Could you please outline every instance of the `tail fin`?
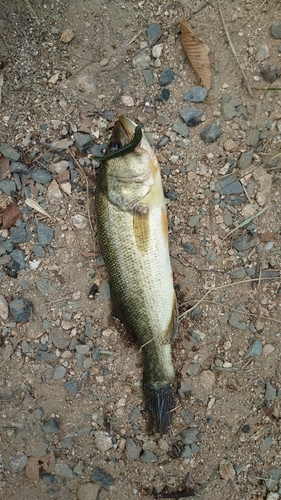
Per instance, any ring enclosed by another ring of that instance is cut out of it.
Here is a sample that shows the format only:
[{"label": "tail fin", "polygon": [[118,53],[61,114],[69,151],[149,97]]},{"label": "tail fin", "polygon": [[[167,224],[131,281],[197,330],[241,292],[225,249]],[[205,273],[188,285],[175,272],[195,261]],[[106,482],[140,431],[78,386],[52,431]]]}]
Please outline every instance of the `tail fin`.
[{"label": "tail fin", "polygon": [[166,434],[170,425],[171,421],[171,410],[173,405],[173,401],[172,388],[171,384],[167,384],[161,387],[159,387],[155,384],[144,383],[144,394],[146,402],[146,408],[149,414],[150,414],[152,426],[155,432],[158,432],[162,434]]}]

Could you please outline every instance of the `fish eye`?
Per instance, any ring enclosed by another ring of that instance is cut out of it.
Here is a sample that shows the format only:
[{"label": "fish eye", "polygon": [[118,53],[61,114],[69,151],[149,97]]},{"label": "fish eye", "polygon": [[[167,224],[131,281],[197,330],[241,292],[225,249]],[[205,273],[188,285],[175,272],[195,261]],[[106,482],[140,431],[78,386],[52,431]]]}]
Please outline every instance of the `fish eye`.
[{"label": "fish eye", "polygon": [[120,149],[121,147],[121,146],[120,142],[116,141],[112,144],[112,145],[110,149],[112,151],[116,151]]}]

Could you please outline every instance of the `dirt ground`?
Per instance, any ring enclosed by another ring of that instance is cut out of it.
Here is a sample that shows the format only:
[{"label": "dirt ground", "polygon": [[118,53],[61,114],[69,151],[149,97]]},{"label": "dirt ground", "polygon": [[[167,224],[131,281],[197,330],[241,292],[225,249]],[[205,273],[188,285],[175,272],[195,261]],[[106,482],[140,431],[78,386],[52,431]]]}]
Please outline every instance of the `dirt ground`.
[{"label": "dirt ground", "polygon": [[[271,24],[281,20],[280,1],[221,1],[223,15],[239,64],[232,53],[216,0],[202,1],[31,0],[0,1],[0,60],[3,77],[0,131],[0,142],[13,146],[36,169],[43,154],[50,151],[54,140],[70,138],[87,123],[96,144],[107,143],[111,125],[122,111],[142,126],[155,146],[165,134],[171,141],[157,150],[167,202],[170,231],[170,251],[181,318],[178,334],[173,345],[176,403],[170,435],[149,434],[141,396],[142,364],[138,349],[112,322],[106,270],[99,255],[93,206],[96,163],[72,146],[70,158],[77,173],[69,191],[61,185],[57,201],[50,201],[50,184],[39,185],[38,200],[50,218],[26,207],[24,185],[12,197],[0,191],[1,209],[15,200],[29,226],[30,240],[15,245],[25,253],[26,267],[11,278],[2,261],[1,293],[7,301],[24,296],[34,305],[31,319],[26,323],[16,323],[11,316],[1,318],[0,381],[0,499],[120,499],[186,498],[188,493],[201,500],[278,500],[281,496],[281,390],[280,227],[281,213],[280,152],[281,118],[280,78],[270,84],[260,73],[261,66],[272,65],[280,72],[281,41],[271,34]],[[178,18],[188,18],[197,37],[207,46],[213,74],[211,90],[203,103],[183,102],[183,95],[198,83],[181,45]],[[202,123],[190,129],[186,138],[171,130],[184,104],[203,110]],[[26,461],[17,467],[14,463],[19,451],[26,459],[52,454],[47,476],[35,481],[26,469]],[[53,228],[55,234],[42,259],[32,254],[38,220]],[[221,108],[226,95],[240,100],[248,118],[236,115],[227,121]],[[217,183],[231,172],[243,186],[243,193],[222,195]],[[162,26],[160,56],[154,57],[146,30],[152,22]],[[160,101],[159,76],[166,67],[174,71],[175,77],[168,87],[171,96],[167,102]],[[151,86],[146,85],[140,63],[135,59],[142,49],[148,51],[153,77]],[[215,142],[205,143],[199,135],[212,122],[218,124],[223,132]],[[111,486],[92,479],[97,466],[116,480]],[[53,418],[57,422],[58,430],[48,433],[43,426]],[[250,150],[254,154],[245,169],[239,161]],[[99,291],[91,301],[87,295],[93,282]],[[74,380],[79,388],[71,393],[63,384]],[[61,42],[61,35],[67,28],[75,37]],[[58,366],[66,369],[62,378],[53,378]],[[65,152],[57,152],[51,163],[65,159]],[[10,230],[1,228],[0,237],[9,240]],[[192,439],[185,438],[185,429],[194,430]],[[245,247],[237,251],[240,236]],[[82,486],[91,483],[87,495]],[[245,72],[251,93],[240,70]],[[46,277],[43,288],[37,283]]]}]

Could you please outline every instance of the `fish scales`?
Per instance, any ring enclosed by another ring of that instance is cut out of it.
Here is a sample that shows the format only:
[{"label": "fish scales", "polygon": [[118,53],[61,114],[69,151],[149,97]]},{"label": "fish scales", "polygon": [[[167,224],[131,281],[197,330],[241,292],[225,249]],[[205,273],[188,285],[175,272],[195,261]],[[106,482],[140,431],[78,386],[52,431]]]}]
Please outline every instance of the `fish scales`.
[{"label": "fish scales", "polygon": [[[171,354],[171,339],[177,327],[177,308],[168,248],[168,234],[166,210],[159,168],[156,158],[144,135],[139,146],[122,157],[112,158],[103,164],[99,177],[95,201],[99,242],[109,275],[113,307],[114,312],[124,324],[126,330],[134,334],[143,348],[144,370],[144,392],[147,408],[151,416],[153,426],[155,430],[164,433],[170,425],[172,400],[172,383],[174,376]],[[120,117],[113,132],[113,137],[109,144],[108,148],[115,144],[117,135],[121,148],[131,139],[136,125],[125,117]]]}]

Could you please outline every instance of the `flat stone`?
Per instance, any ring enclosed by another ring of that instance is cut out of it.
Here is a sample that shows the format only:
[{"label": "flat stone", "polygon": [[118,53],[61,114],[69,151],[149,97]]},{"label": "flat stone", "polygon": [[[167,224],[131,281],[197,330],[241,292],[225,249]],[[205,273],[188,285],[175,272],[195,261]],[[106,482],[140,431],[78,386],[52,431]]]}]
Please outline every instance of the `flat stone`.
[{"label": "flat stone", "polygon": [[84,463],[81,459],[73,468],[73,472],[78,475],[82,475],[84,467]]},{"label": "flat stone", "polygon": [[248,350],[245,355],[245,358],[252,356],[260,356],[262,352],[262,345],[260,340],[259,339],[255,339]]},{"label": "flat stone", "polygon": [[192,455],[191,448],[189,445],[185,445],[182,449],[180,453],[180,458],[184,459],[187,458],[191,458]]},{"label": "flat stone", "polygon": [[10,170],[11,173],[16,173],[23,174],[25,175],[29,173],[30,167],[30,166],[17,161],[11,161],[9,170]]},{"label": "flat stone", "polygon": [[222,116],[225,121],[228,121],[232,119],[236,116],[236,110],[234,106],[229,103],[231,102],[223,102],[222,105]]},{"label": "flat stone", "polygon": [[238,161],[238,167],[242,169],[248,168],[251,163],[253,158],[253,151],[250,151],[242,153]]},{"label": "flat stone", "polygon": [[193,246],[193,245],[187,242],[186,243],[182,243],[182,246],[185,251],[190,254],[196,254],[196,250]]},{"label": "flat stone", "polygon": [[64,349],[68,347],[70,343],[71,340],[68,333],[61,328],[59,327],[53,327],[50,332],[49,336],[49,340],[58,348],[60,349]]},{"label": "flat stone", "polygon": [[142,74],[143,74],[146,86],[149,87],[153,84],[153,71],[150,69],[148,69],[144,68],[142,72]]},{"label": "flat stone", "polygon": [[148,450],[146,450],[141,456],[141,461],[145,463],[154,463],[158,462],[158,459],[156,455],[152,452]]},{"label": "flat stone", "polygon": [[[245,201],[245,196],[233,195],[227,195],[224,200],[226,204],[227,204],[231,206],[238,206],[244,204],[246,200]],[[253,244],[251,247],[254,246]]]},{"label": "flat stone", "polygon": [[203,87],[199,86],[195,86],[193,89],[184,94],[183,99],[187,101],[194,102],[204,102],[205,99],[207,95],[207,90]]},{"label": "flat stone", "polygon": [[109,488],[109,487],[114,485],[115,483],[115,478],[113,478],[113,476],[106,472],[102,469],[98,467],[96,467],[93,472],[92,479],[93,477],[93,481],[94,481],[100,485],[105,488]]},{"label": "flat stone", "polygon": [[188,126],[193,127],[201,123],[201,120],[203,113],[201,110],[193,108],[187,107],[185,107],[180,110],[180,115],[181,117]]},{"label": "flat stone", "polygon": [[103,280],[103,281],[99,287],[98,290],[100,295],[99,296],[99,300],[101,304],[110,299],[110,287],[108,281],[109,280]]},{"label": "flat stone", "polygon": [[8,308],[8,304],[4,296],[2,295],[0,295],[0,318],[4,320],[5,322],[8,318],[8,313],[9,309]]},{"label": "flat stone", "polygon": [[208,143],[209,143],[213,142],[219,138],[222,133],[222,132],[219,126],[215,123],[213,123],[202,131],[200,134],[201,139],[205,142]]},{"label": "flat stone", "polygon": [[75,141],[75,145],[78,150],[81,154],[86,154],[88,150],[89,151],[93,144],[94,143],[94,139],[91,135],[82,133],[83,132],[76,132],[73,134]]},{"label": "flat stone", "polygon": [[28,459],[27,455],[20,451],[18,451],[9,456],[9,461],[11,465],[15,472],[22,472],[24,469],[27,463]]},{"label": "flat stone", "polygon": [[11,196],[15,195],[16,191],[16,185],[14,181],[13,180],[9,180],[5,179],[0,182],[0,190],[2,190],[7,196]]},{"label": "flat stone", "polygon": [[188,375],[192,377],[193,376],[197,376],[200,371],[200,366],[198,362],[192,362],[187,369],[187,371]]},{"label": "flat stone", "polygon": [[56,419],[55,418],[51,418],[51,419],[45,422],[42,427],[44,431],[46,434],[58,432],[60,428],[58,423]]},{"label": "flat stone", "polygon": [[70,217],[70,221],[73,226],[77,229],[81,230],[86,228],[88,225],[88,218],[80,214],[77,214],[77,215]]},{"label": "flat stone", "polygon": [[184,430],[183,430],[180,435],[181,439],[184,444],[189,445],[195,441],[196,441],[198,432],[199,432],[197,428],[189,428]]},{"label": "flat stone", "polygon": [[162,88],[160,94],[158,94],[157,99],[164,103],[165,103],[169,100],[170,94],[170,93],[169,89],[165,88]]},{"label": "flat stone", "polygon": [[269,83],[273,83],[276,80],[277,76],[277,65],[271,64],[266,64],[260,67],[260,73],[264,80]]},{"label": "flat stone", "polygon": [[62,440],[61,442],[62,448],[66,449],[67,448],[71,448],[73,445],[73,438],[70,436],[65,436]]},{"label": "flat stone", "polygon": [[42,361],[48,363],[53,363],[57,362],[58,358],[58,357],[55,353],[47,351],[44,351],[39,349],[36,356],[36,361]]},{"label": "flat stone", "polygon": [[73,395],[77,395],[79,393],[79,389],[78,384],[75,380],[70,380],[64,383],[65,390],[66,389],[69,393]]},{"label": "flat stone", "polygon": [[38,222],[37,227],[37,233],[39,245],[42,245],[40,246],[44,247],[51,243],[52,240],[54,235],[54,232],[52,228],[40,222]]},{"label": "flat stone", "polygon": [[267,381],[266,383],[265,398],[268,401],[274,401],[276,399],[277,393],[277,389],[272,386],[270,382]]},{"label": "flat stone", "polygon": [[18,227],[12,227],[10,230],[10,241],[17,244],[26,242],[30,240],[30,236],[25,226],[25,224],[22,225]]},{"label": "flat stone", "polygon": [[245,320],[246,318],[247,320],[247,315],[243,314],[243,312],[247,312],[243,307],[239,305],[232,313],[229,320],[229,323],[231,326],[240,330],[244,330],[247,328],[247,324]]},{"label": "flat stone", "polygon": [[100,451],[105,452],[112,448],[113,446],[112,437],[108,432],[101,430],[102,431],[97,431],[94,433],[95,441],[96,446]]},{"label": "flat stone", "polygon": [[183,137],[188,137],[189,133],[189,131],[188,127],[184,121],[181,117],[178,117],[172,126],[172,130]]},{"label": "flat stone", "polygon": [[278,483],[281,473],[280,469],[272,469],[268,471],[268,479],[265,479],[264,481],[269,491],[271,491],[275,489],[278,484]]},{"label": "flat stone", "polygon": [[235,175],[231,174],[218,181],[221,196],[222,195],[239,194],[243,193],[243,187],[241,183],[237,178]]},{"label": "flat stone", "polygon": [[30,345],[26,340],[23,340],[21,344],[21,349],[24,354],[26,354],[33,353],[33,349]]},{"label": "flat stone", "polygon": [[46,254],[45,255],[45,251],[41,245],[33,245],[35,246],[31,247],[31,251],[37,256],[35,257],[44,258]]},{"label": "flat stone", "polygon": [[171,69],[167,68],[165,68],[160,76],[159,85],[162,87],[169,85],[173,80],[175,76],[175,74]]},{"label": "flat stone", "polygon": [[236,115],[237,117],[241,117],[245,120],[248,120],[249,118],[246,110],[244,106],[238,106],[236,109]]},{"label": "flat stone", "polygon": [[24,298],[18,298],[20,299],[15,299],[9,303],[9,306],[10,312],[12,316],[16,322],[23,323],[29,321],[32,311],[32,303],[28,300]]},{"label": "flat stone", "polygon": [[77,496],[78,500],[97,500],[99,495],[100,486],[98,484],[90,483],[83,483],[79,485],[77,492]]},{"label": "flat stone", "polygon": [[191,216],[188,221],[188,226],[192,228],[196,226],[203,216],[203,214],[199,214],[197,215]]},{"label": "flat stone", "polygon": [[61,366],[56,367],[54,371],[53,378],[56,380],[61,380],[65,375],[67,371],[67,370],[64,366],[60,365]]},{"label": "flat stone", "polygon": [[[156,147],[156,149],[159,149],[163,147],[170,142],[170,141],[169,137],[165,136],[164,136],[157,142]],[[184,125],[186,126],[185,123]]]},{"label": "flat stone", "polygon": [[76,474],[75,474],[70,466],[64,462],[61,462],[55,465],[55,474],[62,477],[69,478],[71,479],[76,477]]},{"label": "flat stone", "polygon": [[248,236],[246,233],[233,241],[232,246],[239,252],[244,252],[250,249],[254,246],[255,246],[255,243],[249,241]]},{"label": "flat stone", "polygon": [[274,22],[271,27],[271,32],[273,37],[277,39],[281,39],[281,22]]},{"label": "flat stone", "polygon": [[181,381],[180,386],[180,387],[178,390],[178,392],[180,396],[182,399],[189,398],[190,398],[190,396],[194,394],[194,390],[192,386],[186,381]]},{"label": "flat stone", "polygon": [[63,196],[58,184],[55,180],[52,180],[47,190],[47,195],[49,202],[51,205],[55,205],[59,203],[62,200]]},{"label": "flat stone", "polygon": [[175,201],[178,197],[178,193],[176,191],[172,191],[170,190],[165,193],[165,197],[172,201]]},{"label": "flat stone", "polygon": [[[148,49],[143,49],[137,54],[133,57],[132,62],[133,67],[142,70],[149,70],[150,68],[151,63],[151,59],[148,51],[146,50]],[[152,76],[153,78],[153,73]]]},{"label": "flat stone", "polygon": [[162,29],[160,24],[158,23],[152,23],[148,26],[147,31],[148,41],[150,45],[154,45],[158,41],[162,34]]},{"label": "flat stone", "polygon": [[12,161],[16,161],[17,162],[20,158],[20,154],[17,150],[6,143],[2,143],[0,148],[0,152],[7,158],[8,158]]},{"label": "flat stone", "polygon": [[139,458],[142,448],[139,443],[138,443],[131,438],[128,438],[126,442],[126,452],[125,450],[126,456],[128,461],[133,461]]},{"label": "flat stone", "polygon": [[42,293],[46,295],[56,292],[57,288],[57,283],[53,280],[49,278],[45,277],[42,277],[37,280],[35,284],[36,284],[37,289]]},{"label": "flat stone", "polygon": [[162,113],[158,113],[157,117],[156,118],[156,123],[160,125],[165,126],[169,125],[170,121],[170,118],[166,115]]},{"label": "flat stone", "polygon": [[39,169],[37,170],[32,170],[30,174],[30,176],[34,181],[39,183],[41,184],[45,184],[51,181],[52,179],[52,174],[48,171],[44,169]]}]

